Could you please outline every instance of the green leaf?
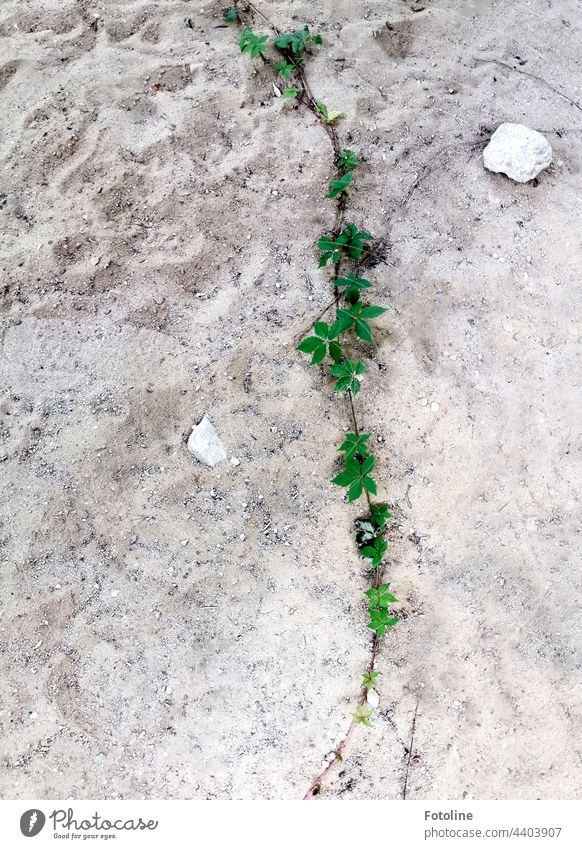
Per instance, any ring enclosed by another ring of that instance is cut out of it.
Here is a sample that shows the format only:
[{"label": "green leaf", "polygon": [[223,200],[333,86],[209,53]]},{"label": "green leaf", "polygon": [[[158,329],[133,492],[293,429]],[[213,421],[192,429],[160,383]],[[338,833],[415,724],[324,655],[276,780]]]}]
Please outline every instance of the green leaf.
[{"label": "green leaf", "polygon": [[277,48],[282,51],[288,51],[300,60],[309,42],[317,44],[322,44],[322,40],[320,36],[311,34],[308,27],[306,25],[303,30],[293,31],[295,32],[281,34],[275,39],[274,43]]},{"label": "green leaf", "polygon": [[369,474],[374,468],[375,464],[375,459],[373,455],[370,455],[363,461],[362,466],[362,474],[365,475]]},{"label": "green leaf", "polygon": [[349,170],[354,168],[358,166],[360,162],[356,155],[352,151],[346,150],[340,150],[338,154],[337,161],[338,168],[343,169]]},{"label": "green leaf", "polygon": [[376,678],[381,674],[380,671],[366,671],[363,676],[361,686],[361,688],[366,690],[366,692],[372,689],[376,684]]},{"label": "green leaf", "polygon": [[358,499],[362,495],[363,487],[362,481],[358,480],[352,484],[349,490],[348,495],[348,501],[351,502]]},{"label": "green leaf", "polygon": [[315,322],[313,326],[316,334],[320,337],[324,339],[328,339],[328,334],[329,328],[326,322]]},{"label": "green leaf", "polygon": [[351,327],[354,323],[354,319],[350,312],[339,308],[336,312],[337,322],[339,326],[341,332],[343,332]]},{"label": "green leaf", "polygon": [[341,111],[333,110],[328,110],[327,115],[325,119],[325,123],[330,124],[334,123],[334,122],[344,115]]},{"label": "green leaf", "polygon": [[286,79],[289,79],[292,72],[294,71],[295,67],[294,65],[284,61],[275,63],[274,67],[280,75]]},{"label": "green leaf", "polygon": [[341,377],[334,386],[334,391],[339,392],[344,392],[351,388],[352,383],[354,379],[349,375]]},{"label": "green leaf", "polygon": [[337,363],[341,360],[343,356],[343,352],[341,346],[337,342],[331,341],[329,343],[329,354],[332,359]]},{"label": "green leaf", "polygon": [[312,365],[319,363],[324,359],[327,353],[327,348],[326,343],[323,339],[313,336],[312,337],[308,337],[302,341],[298,347],[298,350],[304,353],[311,353],[313,354],[311,362]]},{"label": "green leaf", "polygon": [[358,277],[352,272],[345,278],[339,278],[334,282],[339,288],[348,287],[352,287],[358,289],[366,289],[372,286],[371,282],[365,279]]},{"label": "green leaf", "polygon": [[230,23],[236,22],[238,19],[238,10],[235,6],[225,9],[223,15],[225,22]]},{"label": "green leaf", "polygon": [[283,97],[288,98],[293,98],[297,97],[300,93],[300,89],[299,89],[295,87],[289,87],[284,89],[283,93]]},{"label": "green leaf", "polygon": [[394,517],[393,515],[388,509],[387,505],[383,504],[373,504],[371,507],[371,520],[380,530],[384,530],[387,520]]},{"label": "green leaf", "polygon": [[366,322],[358,319],[355,323],[355,332],[358,337],[359,338],[366,342],[371,343],[373,342],[373,338],[371,329],[370,325]]},{"label": "green leaf", "polygon": [[335,321],[332,325],[330,329],[330,338],[335,338],[337,337],[343,332],[339,321]]},{"label": "green leaf", "polygon": [[346,278],[339,278],[335,281],[335,285],[339,288],[344,288],[345,286],[344,296],[347,302],[353,305],[359,300],[360,294],[360,290],[371,288],[371,282],[365,279],[358,277],[352,272]]},{"label": "green leaf", "polygon": [[327,352],[327,348],[326,343],[322,342],[319,348],[313,352],[313,356],[311,361],[311,365],[317,364],[323,361],[326,356]]},{"label": "green leaf", "polygon": [[362,480],[363,485],[367,492],[373,495],[377,495],[377,486],[375,481],[371,478],[365,475]]},{"label": "green leaf", "polygon": [[370,319],[376,318],[384,314],[388,310],[378,306],[367,306],[362,309],[360,314],[361,318]]},{"label": "green leaf", "polygon": [[382,637],[388,629],[394,626],[398,621],[398,617],[388,617],[386,610],[375,610],[370,612],[370,622],[368,626],[371,630],[375,631],[378,637]]},{"label": "green leaf", "polygon": [[302,352],[307,353],[313,353],[322,343],[321,339],[313,336],[305,338],[299,345],[297,349]]},{"label": "green leaf", "polygon": [[322,121],[327,124],[331,124],[342,116],[344,114],[342,112],[335,110],[329,110],[324,103],[318,102],[316,107],[318,112],[322,117]]},{"label": "green leaf", "polygon": [[366,709],[363,705],[359,704],[356,709],[352,715],[353,720],[354,724],[362,724],[368,727],[374,727],[370,720],[374,712],[374,708]]},{"label": "green leaf", "polygon": [[343,192],[346,192],[347,187],[352,181],[352,174],[348,171],[342,178],[331,180],[330,190],[326,197],[333,199]]},{"label": "green leaf", "polygon": [[346,487],[351,485],[353,481],[353,475],[349,471],[345,470],[332,479],[331,483],[342,487]]},{"label": "green leaf", "polygon": [[369,589],[365,593],[369,600],[369,611],[377,607],[379,608],[388,609],[389,605],[398,601],[389,591],[390,584],[383,584],[378,587]]},{"label": "green leaf", "polygon": [[260,55],[264,55],[268,36],[256,36],[248,26],[241,32],[239,40],[240,49],[242,53],[249,53],[252,59],[253,59]]},{"label": "green leaf", "polygon": [[347,434],[346,438],[338,450],[340,451],[344,451],[346,460],[353,458],[357,454],[362,457],[366,457],[368,454],[368,448],[366,443],[370,436],[370,434],[362,434],[358,435],[354,434]]}]

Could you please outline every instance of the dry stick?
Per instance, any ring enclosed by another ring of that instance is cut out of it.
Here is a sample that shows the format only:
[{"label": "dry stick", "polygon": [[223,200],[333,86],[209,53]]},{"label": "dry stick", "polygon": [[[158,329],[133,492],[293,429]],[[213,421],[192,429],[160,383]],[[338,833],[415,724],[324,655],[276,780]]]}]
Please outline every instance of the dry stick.
[{"label": "dry stick", "polygon": [[[324,123],[321,118],[316,101],[302,68],[295,66],[303,88],[301,100],[304,104],[324,127],[330,139],[336,162],[340,149],[339,138],[335,129],[332,125]],[[342,755],[357,723],[352,719],[345,735],[335,750],[335,756],[333,760],[314,780],[303,798],[307,800],[312,798],[318,794],[323,780],[332,769],[335,764],[342,761]],[[337,201],[334,234],[335,239],[343,229],[345,210],[345,200],[340,193]],[[367,670],[368,674],[373,671],[380,642],[378,636],[374,633]],[[252,3],[248,2],[244,5],[246,10],[250,10],[263,20],[276,34],[280,36],[280,30],[261,12]],[[339,277],[340,262],[334,264],[334,272],[332,282],[334,286],[334,301],[320,314],[322,315],[334,304],[339,304],[339,290],[336,283]],[[347,390],[353,426],[357,436],[360,432],[351,390]],[[367,689],[363,686],[361,690],[358,705],[363,706],[367,701]],[[381,566],[377,567],[373,586],[379,587],[381,582]],[[370,511],[372,506],[369,494],[365,489],[366,497]],[[264,62],[274,68],[273,63],[263,56]]]},{"label": "dry stick", "polygon": [[582,112],[582,105],[565,94],[560,90],[549,83],[543,78],[537,75],[513,66],[501,60],[494,58],[491,59],[487,58],[474,57],[475,61],[483,63],[490,63],[495,64],[536,80],[544,85],[549,89],[567,101],[572,105]]},{"label": "dry stick", "polygon": [[414,742],[416,722],[418,711],[419,701],[417,697],[417,699],[412,724],[410,745],[409,747],[403,791],[403,800],[405,800],[406,796],[409,772]]}]

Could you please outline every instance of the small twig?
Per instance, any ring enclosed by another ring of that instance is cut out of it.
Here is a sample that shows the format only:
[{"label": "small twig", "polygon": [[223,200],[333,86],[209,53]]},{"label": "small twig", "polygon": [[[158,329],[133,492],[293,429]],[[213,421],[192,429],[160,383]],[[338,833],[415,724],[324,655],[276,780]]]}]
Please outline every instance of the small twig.
[{"label": "small twig", "polygon": [[267,24],[277,35],[281,35],[281,31],[277,28],[275,24],[256,7],[253,3],[249,2],[244,2],[245,7],[251,10]]},{"label": "small twig", "polygon": [[415,731],[417,715],[418,713],[419,699],[417,698],[412,724],[411,732],[411,736],[406,767],[405,779],[403,789],[403,800],[405,800],[407,791],[408,779],[409,772],[414,742]]},{"label": "small twig", "polygon": [[561,97],[582,112],[582,105],[548,82],[544,78],[532,73],[513,66],[501,60],[494,58],[486,58],[474,57],[475,62],[488,63],[496,64],[507,69],[514,71],[520,74],[531,78],[541,83],[556,94]]},{"label": "small twig", "polygon": [[295,336],[295,341],[302,339],[308,331],[312,328],[315,323],[321,319],[330,308],[336,304],[336,300],[334,296],[334,298],[320,313],[314,320]]}]

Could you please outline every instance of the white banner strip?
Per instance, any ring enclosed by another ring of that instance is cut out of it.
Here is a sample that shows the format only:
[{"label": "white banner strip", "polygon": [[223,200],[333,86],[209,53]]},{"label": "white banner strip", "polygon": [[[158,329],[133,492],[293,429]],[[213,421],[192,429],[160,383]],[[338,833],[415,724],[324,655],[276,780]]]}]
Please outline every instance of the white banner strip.
[{"label": "white banner strip", "polygon": [[27,846],[84,844],[102,845],[104,841],[117,847],[194,847],[202,843],[216,847],[253,843],[253,849],[273,849],[282,843],[286,846],[299,841],[308,849],[321,845],[329,848],[377,844],[379,848],[398,846],[403,848],[453,846],[528,847],[582,847],[582,803],[574,801],[466,801],[460,802],[426,801],[327,801],[323,799],[309,802],[221,801],[43,801],[0,801],[0,833],[2,847]]}]

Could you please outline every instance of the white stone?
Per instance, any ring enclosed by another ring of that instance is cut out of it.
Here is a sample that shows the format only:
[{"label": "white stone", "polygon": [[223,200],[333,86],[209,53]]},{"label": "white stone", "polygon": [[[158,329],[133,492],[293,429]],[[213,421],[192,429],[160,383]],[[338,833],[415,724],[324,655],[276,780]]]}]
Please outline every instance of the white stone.
[{"label": "white stone", "polygon": [[540,133],[521,124],[502,123],[494,133],[489,143],[483,152],[483,161],[486,168],[491,171],[504,173],[514,181],[524,183],[534,179],[541,171],[549,166],[552,160],[552,149],[546,138]]},{"label": "white stone", "polygon": [[370,689],[367,693],[366,700],[368,704],[374,709],[378,708],[379,702],[379,695],[374,689]]},{"label": "white stone", "polygon": [[226,458],[227,454],[212,424],[205,415],[200,423],[194,426],[187,444],[188,449],[199,462],[212,467]]}]

